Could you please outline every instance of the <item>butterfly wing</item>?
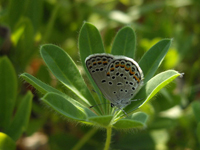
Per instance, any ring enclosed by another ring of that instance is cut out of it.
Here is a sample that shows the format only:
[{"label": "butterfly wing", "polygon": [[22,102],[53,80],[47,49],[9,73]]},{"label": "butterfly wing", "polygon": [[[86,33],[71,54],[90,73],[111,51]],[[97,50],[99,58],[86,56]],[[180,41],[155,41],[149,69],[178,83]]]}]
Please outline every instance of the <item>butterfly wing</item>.
[{"label": "butterfly wing", "polygon": [[107,80],[106,71],[109,64],[114,58],[112,55],[104,54],[95,54],[88,56],[85,61],[86,65],[86,66],[91,76],[105,97],[106,99],[110,100],[111,98],[109,94],[108,90],[110,87],[105,84]]},{"label": "butterfly wing", "polygon": [[124,102],[125,103],[129,101],[130,99],[134,97],[134,96],[140,88],[143,83],[142,81],[143,79],[143,73],[137,62],[130,58],[123,56],[115,56],[113,60],[109,63],[106,74],[108,78],[107,77],[108,86],[110,86],[109,90],[110,96],[112,99],[109,100],[115,103],[113,104],[119,104]]},{"label": "butterfly wing", "polygon": [[113,103],[115,105],[119,107],[123,106],[125,105],[121,105],[122,101],[125,103],[131,99],[137,92],[139,88],[142,84],[143,74],[141,69],[137,63],[133,59],[123,56],[115,56],[107,54],[93,54],[86,58],[85,62],[86,62],[87,69],[89,70],[91,76],[105,97],[107,99]]}]

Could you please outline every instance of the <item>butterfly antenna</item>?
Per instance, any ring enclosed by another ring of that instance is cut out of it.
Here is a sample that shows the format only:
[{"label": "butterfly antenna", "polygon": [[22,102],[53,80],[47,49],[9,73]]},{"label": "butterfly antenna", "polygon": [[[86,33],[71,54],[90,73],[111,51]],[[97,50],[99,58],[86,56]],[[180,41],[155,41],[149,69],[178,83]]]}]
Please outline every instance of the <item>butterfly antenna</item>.
[{"label": "butterfly antenna", "polygon": [[100,96],[103,96],[106,100],[106,98],[104,97],[105,96],[100,93],[92,89],[92,91],[96,93]]}]

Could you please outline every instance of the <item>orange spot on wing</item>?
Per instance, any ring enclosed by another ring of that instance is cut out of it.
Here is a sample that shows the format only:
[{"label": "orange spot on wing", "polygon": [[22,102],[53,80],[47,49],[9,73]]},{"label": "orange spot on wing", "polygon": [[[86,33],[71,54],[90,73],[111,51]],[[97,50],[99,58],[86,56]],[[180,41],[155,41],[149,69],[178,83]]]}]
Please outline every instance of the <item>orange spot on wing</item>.
[{"label": "orange spot on wing", "polygon": [[103,61],[103,64],[107,64],[108,62],[107,61]]},{"label": "orange spot on wing", "polygon": [[127,70],[127,71],[131,69],[129,67],[128,69],[125,65],[125,70]]},{"label": "orange spot on wing", "polygon": [[114,68],[111,68],[110,71],[114,71]]},{"label": "orange spot on wing", "polygon": [[134,75],[133,77],[139,82],[140,82],[140,79],[138,78]]},{"label": "orange spot on wing", "polygon": [[135,73],[136,72],[132,72],[130,69],[130,72],[133,76]]},{"label": "orange spot on wing", "polygon": [[123,68],[124,67],[126,66],[124,65],[120,65],[122,64],[118,65]]}]

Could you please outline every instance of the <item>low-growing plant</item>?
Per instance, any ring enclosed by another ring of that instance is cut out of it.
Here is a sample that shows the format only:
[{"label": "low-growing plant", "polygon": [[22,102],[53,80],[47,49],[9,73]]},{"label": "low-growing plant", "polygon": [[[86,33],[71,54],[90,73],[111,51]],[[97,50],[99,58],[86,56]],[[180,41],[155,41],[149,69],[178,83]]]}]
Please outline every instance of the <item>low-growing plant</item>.
[{"label": "low-growing plant", "polygon": [[[22,78],[33,86],[44,95],[41,99],[41,101],[60,114],[73,121],[88,125],[94,126],[94,128],[79,141],[74,147],[74,149],[79,149],[95,132],[99,128],[105,128],[107,131],[107,136],[104,149],[108,150],[110,146],[111,141],[112,129],[121,130],[140,129],[146,127],[148,116],[146,113],[140,111],[145,104],[152,99],[154,95],[160,91],[164,86],[168,84],[176,78],[183,75],[174,70],[168,70],[153,76],[160,65],[169,49],[172,41],[171,39],[163,39],[157,43],[145,53],[138,63],[144,74],[144,84],[137,94],[133,99],[143,99],[133,102],[124,109],[127,112],[128,118],[121,110],[114,114],[109,104],[103,104],[109,102],[100,94],[91,94],[91,93],[79,71],[78,67],[67,53],[59,47],[52,44],[41,45],[40,52],[43,59],[49,69],[58,80],[63,84],[66,89],[71,92],[73,96],[65,94],[65,93],[48,85],[27,73],[20,74]],[[105,53],[103,43],[99,32],[94,25],[88,23],[84,23],[80,31],[78,47],[79,45],[80,56],[82,65],[87,76],[94,89],[97,93],[101,92],[91,77],[86,67],[85,62],[86,57],[92,54],[99,53]],[[125,26],[118,32],[114,40],[111,51],[111,54],[116,55],[121,55],[129,57],[133,59],[135,58],[136,42],[136,38],[135,33],[131,27]],[[88,107],[96,105],[96,106],[91,109]]]}]

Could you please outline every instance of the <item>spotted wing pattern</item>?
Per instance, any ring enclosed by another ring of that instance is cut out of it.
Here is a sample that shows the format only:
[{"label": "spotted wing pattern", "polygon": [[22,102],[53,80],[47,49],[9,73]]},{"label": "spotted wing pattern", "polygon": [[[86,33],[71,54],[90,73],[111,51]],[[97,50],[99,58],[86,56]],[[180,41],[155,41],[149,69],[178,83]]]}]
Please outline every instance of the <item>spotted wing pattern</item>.
[{"label": "spotted wing pattern", "polygon": [[123,56],[115,56],[108,54],[93,54],[86,58],[86,65],[93,79],[105,97],[107,99],[116,106],[120,108],[121,108],[127,105],[130,99],[135,95],[139,88],[142,84],[143,74],[141,69],[137,63],[133,59]]},{"label": "spotted wing pattern", "polygon": [[85,61],[86,65],[87,68],[91,76],[101,91],[105,97],[105,98],[109,100],[110,98],[109,93],[105,92],[105,89],[109,87],[104,87],[103,82],[103,81],[107,80],[107,78],[106,74],[107,68],[109,64],[114,58],[112,55],[104,54],[94,54],[89,56],[88,56]]},{"label": "spotted wing pattern", "polygon": [[111,86],[109,93],[110,93],[112,99],[109,100],[113,102],[113,103],[117,103],[119,102],[124,103],[131,99],[135,95],[142,84],[143,75],[142,71],[137,63],[133,59],[123,56],[115,56],[115,58],[109,65],[106,73],[108,86]]}]

